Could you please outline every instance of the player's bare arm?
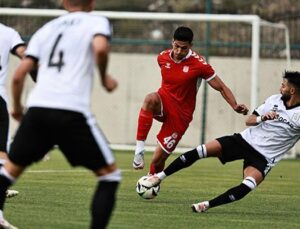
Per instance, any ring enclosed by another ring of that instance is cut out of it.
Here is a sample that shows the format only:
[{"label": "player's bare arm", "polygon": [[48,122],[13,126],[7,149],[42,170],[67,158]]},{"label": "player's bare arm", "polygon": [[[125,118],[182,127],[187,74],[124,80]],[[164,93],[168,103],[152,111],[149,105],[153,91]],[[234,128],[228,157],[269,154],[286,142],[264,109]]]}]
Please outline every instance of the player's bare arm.
[{"label": "player's bare arm", "polygon": [[26,48],[25,44],[20,46],[15,50],[15,55],[19,57],[21,60],[24,56]]},{"label": "player's bare arm", "polygon": [[22,120],[23,112],[23,107],[21,102],[21,98],[25,80],[26,74],[34,69],[36,64],[33,59],[29,58],[24,58],[21,62],[14,75],[12,81],[12,94],[13,100],[12,111],[11,113],[12,117],[18,121]]},{"label": "player's bare arm", "polygon": [[100,35],[96,35],[94,39],[92,44],[96,61],[97,61],[97,65],[99,70],[100,75],[102,84],[105,89],[109,92],[113,91],[117,86],[118,84],[116,80],[110,75],[106,73],[107,69],[108,58],[108,54],[110,49],[109,42],[107,38],[107,37]]},{"label": "player's bare arm", "polygon": [[263,115],[259,116],[258,116],[254,114],[251,115],[247,117],[246,121],[246,125],[249,126],[255,126],[261,123],[262,122],[269,120],[273,120],[277,117],[277,113],[273,111],[271,111]]},{"label": "player's bare arm", "polygon": [[[15,50],[15,55],[21,59],[23,59],[25,56],[26,45],[25,44],[20,46]],[[33,81],[36,82],[37,76],[37,65],[34,69],[29,72],[30,75]]]},{"label": "player's bare arm", "polygon": [[249,110],[246,105],[242,104],[237,104],[235,97],[232,92],[217,75],[213,79],[208,82],[211,87],[220,92],[223,97],[227,102],[237,113],[241,113],[245,115],[247,114]]}]

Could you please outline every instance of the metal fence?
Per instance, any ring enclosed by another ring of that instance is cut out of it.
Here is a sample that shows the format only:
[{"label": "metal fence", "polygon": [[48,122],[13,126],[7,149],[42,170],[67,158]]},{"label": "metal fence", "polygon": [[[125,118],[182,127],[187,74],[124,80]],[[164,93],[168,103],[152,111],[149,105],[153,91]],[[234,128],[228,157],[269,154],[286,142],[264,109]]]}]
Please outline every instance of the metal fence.
[{"label": "metal fence", "polygon": [[[195,34],[194,45],[194,49],[203,54],[204,50],[208,46],[210,55],[217,56],[249,57],[251,54],[251,25],[243,23],[222,22],[190,22],[176,21],[120,20],[111,20],[114,31],[113,30],[112,48],[114,52],[157,53],[170,46],[173,30],[180,25],[186,25],[191,27]],[[282,58],[285,54],[284,32],[275,28],[265,27],[261,27],[261,41],[260,56],[267,58]],[[35,31],[48,21],[53,17],[32,17],[1,15],[0,20],[3,23],[13,27],[20,32],[24,39],[28,40]],[[292,43],[292,58],[300,59],[300,47]],[[209,24],[211,33],[209,42],[205,41],[205,28]]]}]

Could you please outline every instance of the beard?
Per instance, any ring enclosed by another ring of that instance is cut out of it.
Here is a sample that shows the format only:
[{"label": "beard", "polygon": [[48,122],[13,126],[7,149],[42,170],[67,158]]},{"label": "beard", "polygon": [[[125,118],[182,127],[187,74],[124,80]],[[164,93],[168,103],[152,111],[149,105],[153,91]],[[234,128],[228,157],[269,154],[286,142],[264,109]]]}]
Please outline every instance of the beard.
[{"label": "beard", "polygon": [[291,97],[291,95],[289,94],[282,94],[281,99],[285,102],[289,101]]}]

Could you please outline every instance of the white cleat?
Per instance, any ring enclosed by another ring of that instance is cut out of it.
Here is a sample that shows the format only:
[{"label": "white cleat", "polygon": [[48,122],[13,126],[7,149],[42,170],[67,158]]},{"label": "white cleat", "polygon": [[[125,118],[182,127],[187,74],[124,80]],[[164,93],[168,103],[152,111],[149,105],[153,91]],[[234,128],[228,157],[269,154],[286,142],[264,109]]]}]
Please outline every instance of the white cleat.
[{"label": "white cleat", "polygon": [[195,203],[197,204],[192,204],[192,208],[193,212],[199,213],[207,211],[209,208],[209,202],[207,201],[203,201],[205,202]]},{"label": "white cleat", "polygon": [[154,175],[150,175],[148,178],[140,182],[142,185],[148,188],[154,187],[160,184],[161,181],[158,176]]},{"label": "white cleat", "polygon": [[6,193],[6,197],[9,198],[16,196],[20,193],[19,192],[15,190],[7,190]]},{"label": "white cleat", "polygon": [[4,219],[0,219],[0,228],[3,229],[18,229],[18,228],[12,225],[7,221]]},{"label": "white cleat", "polygon": [[133,168],[137,170],[139,169],[143,169],[144,167],[144,151],[139,152],[141,153],[135,154],[132,166],[133,166]]}]

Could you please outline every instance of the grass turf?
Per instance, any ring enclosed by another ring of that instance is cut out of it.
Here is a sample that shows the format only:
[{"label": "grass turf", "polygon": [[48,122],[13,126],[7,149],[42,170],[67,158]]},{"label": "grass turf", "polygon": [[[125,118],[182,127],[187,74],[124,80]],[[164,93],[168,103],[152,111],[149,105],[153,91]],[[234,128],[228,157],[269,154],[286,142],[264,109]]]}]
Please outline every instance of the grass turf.
[{"label": "grass turf", "polygon": [[[240,183],[242,178],[242,161],[238,161],[222,166],[217,159],[207,159],[197,162],[192,166],[169,177],[162,183],[159,196],[152,200],[143,200],[135,193],[135,185],[137,180],[148,172],[151,153],[146,153],[146,169],[142,171],[134,171],[131,166],[133,152],[124,152],[116,152],[118,164],[122,170],[123,180],[119,188],[116,206],[108,228],[110,229],[161,228],[183,229],[198,228],[300,228],[300,175],[299,171],[300,165],[299,160],[283,160],[272,170],[261,185],[242,200],[234,203],[214,208],[203,214],[192,213],[190,206],[193,203],[210,199],[232,187]],[[82,168],[73,169],[67,163],[59,152],[56,150],[51,153],[51,159],[45,162],[41,162],[29,168],[13,188],[21,192],[18,196],[7,200],[5,207],[5,217],[13,224],[22,229],[78,229],[89,228],[89,213],[90,201],[96,184],[96,180],[92,173]],[[168,160],[169,164],[179,154],[174,154]]]}]

